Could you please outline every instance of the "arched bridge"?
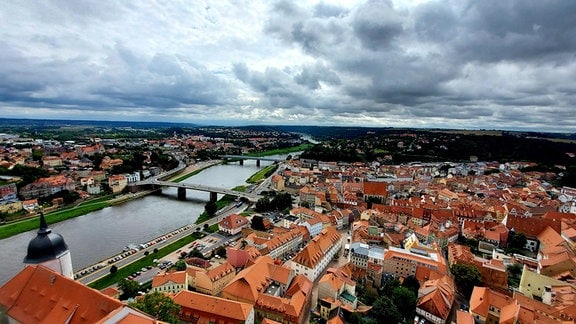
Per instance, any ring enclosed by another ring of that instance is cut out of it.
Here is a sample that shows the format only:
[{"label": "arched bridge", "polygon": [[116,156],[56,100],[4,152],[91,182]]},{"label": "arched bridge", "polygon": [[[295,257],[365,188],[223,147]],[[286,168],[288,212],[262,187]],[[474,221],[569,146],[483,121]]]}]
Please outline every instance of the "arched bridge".
[{"label": "arched bridge", "polygon": [[260,161],[265,161],[280,162],[286,160],[284,159],[269,157],[259,157],[255,156],[237,155],[221,155],[219,157],[225,160],[232,159],[238,160],[240,161],[240,165],[243,165],[243,161],[246,160],[256,160],[256,165],[260,167]]}]

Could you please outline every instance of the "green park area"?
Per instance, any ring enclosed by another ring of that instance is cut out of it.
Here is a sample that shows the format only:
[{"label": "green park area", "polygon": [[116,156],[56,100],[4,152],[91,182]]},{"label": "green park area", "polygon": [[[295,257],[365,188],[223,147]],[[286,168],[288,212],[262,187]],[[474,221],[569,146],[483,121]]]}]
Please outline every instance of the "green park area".
[{"label": "green park area", "polygon": [[162,248],[155,252],[152,252],[142,258],[123,267],[118,269],[115,273],[110,273],[100,279],[89,284],[88,286],[95,289],[100,290],[115,284],[122,279],[127,277],[136,272],[141,270],[141,268],[153,265],[153,259],[160,259],[177,250],[180,249],[188,244],[201,237],[202,233],[196,232],[191,235],[185,237]]},{"label": "green park area", "polygon": [[177,174],[176,177],[171,178],[170,181],[178,183],[178,182],[182,182],[182,181],[191,177],[198,174],[204,170],[211,167],[212,166],[216,164],[212,164],[194,171],[182,174],[182,173]]},{"label": "green park area", "polygon": [[247,179],[246,183],[257,183],[268,177],[274,173],[277,169],[278,165],[274,164],[266,167],[260,170]]},{"label": "green park area", "polygon": [[[72,218],[76,217],[111,206],[109,201],[112,197],[108,196],[71,206],[54,212],[45,214],[46,220],[49,225],[63,221]],[[7,238],[21,233],[39,228],[39,214],[37,217],[29,218],[23,220],[10,223],[0,226],[0,239]]]}]

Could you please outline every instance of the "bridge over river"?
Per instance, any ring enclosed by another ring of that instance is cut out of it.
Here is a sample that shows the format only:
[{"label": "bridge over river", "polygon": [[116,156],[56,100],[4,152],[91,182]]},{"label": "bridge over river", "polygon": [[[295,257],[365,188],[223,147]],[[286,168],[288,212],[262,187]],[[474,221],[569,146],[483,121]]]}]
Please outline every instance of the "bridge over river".
[{"label": "bridge over river", "polygon": [[257,194],[247,192],[243,192],[227,189],[204,185],[197,184],[183,183],[179,183],[168,181],[163,181],[155,179],[151,181],[146,181],[146,185],[175,187],[178,188],[178,198],[182,200],[186,200],[186,190],[194,190],[208,192],[210,193],[210,201],[217,201],[217,193],[225,194],[247,199],[252,202],[255,202],[262,197]]},{"label": "bridge over river", "polygon": [[222,155],[219,157],[225,160],[239,160],[240,165],[243,165],[243,161],[246,160],[256,160],[256,164],[259,168],[260,164],[260,161],[267,161],[278,162],[285,161],[285,159],[270,157],[263,156],[263,157],[254,156],[236,155]]},{"label": "bridge over river", "polygon": [[[255,202],[263,196],[253,193],[236,191],[234,190],[205,185],[167,181],[168,178],[184,169],[186,166],[182,161],[177,168],[171,170],[138,182],[130,184],[131,190],[136,191],[142,188],[174,187],[178,188],[178,197],[181,201],[186,199],[186,190],[192,190],[208,192],[210,193],[210,201],[217,201],[217,194],[225,194],[247,199],[248,201]],[[278,159],[269,158],[267,161],[277,161]],[[237,158],[242,156],[233,156]]]}]

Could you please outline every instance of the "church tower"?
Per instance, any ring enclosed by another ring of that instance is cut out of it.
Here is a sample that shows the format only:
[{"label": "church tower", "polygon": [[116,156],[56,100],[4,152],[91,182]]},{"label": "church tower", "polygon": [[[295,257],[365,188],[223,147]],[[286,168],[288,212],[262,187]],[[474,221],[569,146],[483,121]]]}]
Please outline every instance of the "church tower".
[{"label": "church tower", "polygon": [[28,246],[27,254],[23,262],[26,264],[39,264],[49,268],[69,278],[73,279],[73,271],[70,252],[69,253],[68,247],[63,238],[60,234],[54,233],[48,227],[43,213],[40,213],[40,227],[35,238],[31,240]]}]

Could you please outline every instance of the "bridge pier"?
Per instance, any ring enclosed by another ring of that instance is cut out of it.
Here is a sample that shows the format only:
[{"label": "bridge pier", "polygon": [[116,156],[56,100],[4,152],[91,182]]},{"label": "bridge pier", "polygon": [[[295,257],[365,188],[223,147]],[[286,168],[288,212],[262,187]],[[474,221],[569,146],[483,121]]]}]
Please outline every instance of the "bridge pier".
[{"label": "bridge pier", "polygon": [[256,166],[259,167],[260,167],[261,160],[257,159],[256,162]]},{"label": "bridge pier", "polygon": [[180,188],[180,186],[177,190],[177,196],[179,200],[186,200],[186,188]]},{"label": "bridge pier", "polygon": [[244,160],[242,159],[240,159],[239,162],[240,165],[243,165],[244,164]]},{"label": "bridge pier", "polygon": [[210,201],[212,202],[216,202],[217,200],[217,193],[215,192],[210,192]]}]

